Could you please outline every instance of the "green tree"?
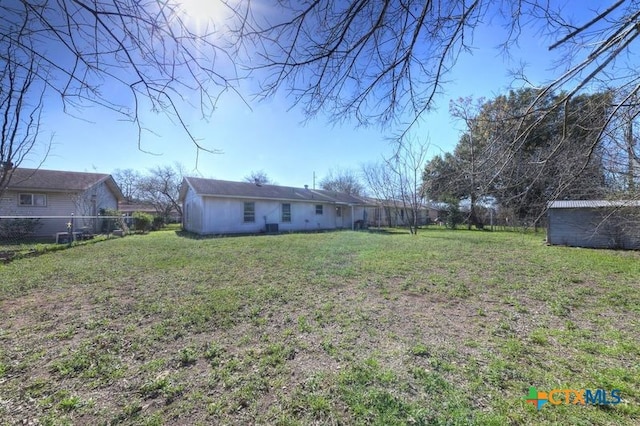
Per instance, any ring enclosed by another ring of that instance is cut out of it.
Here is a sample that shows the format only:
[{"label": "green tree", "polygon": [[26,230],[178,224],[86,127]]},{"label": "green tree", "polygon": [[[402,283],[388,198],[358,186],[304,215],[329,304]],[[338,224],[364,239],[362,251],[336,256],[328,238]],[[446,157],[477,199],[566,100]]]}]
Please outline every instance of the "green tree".
[{"label": "green tree", "polygon": [[462,223],[463,219],[463,216],[460,210],[459,203],[459,199],[452,197],[445,197],[444,199],[446,204],[445,217],[445,227],[452,229],[456,229],[458,225]]},{"label": "green tree", "polygon": [[134,212],[132,216],[133,220],[134,229],[135,231],[144,233],[150,230],[154,217],[148,213],[140,212]]},{"label": "green tree", "polygon": [[[558,198],[588,198],[601,197],[605,190],[600,132],[605,123],[610,102],[610,93],[575,96],[565,110],[553,108],[558,96],[546,94],[546,107],[534,112],[528,111],[531,99],[541,97],[538,90],[524,89],[499,96],[483,103],[471,111],[457,108],[454,112],[467,123],[466,129],[452,153],[433,158],[427,165],[423,174],[425,189],[430,198],[441,200],[450,195],[459,200],[467,200],[470,204],[469,224],[480,224],[476,217],[476,203],[484,198],[498,201],[501,206],[514,212],[518,219],[536,224],[550,200]],[[524,127],[530,129],[526,134],[519,134],[518,129]],[[462,107],[469,106],[469,101],[463,101]]]}]

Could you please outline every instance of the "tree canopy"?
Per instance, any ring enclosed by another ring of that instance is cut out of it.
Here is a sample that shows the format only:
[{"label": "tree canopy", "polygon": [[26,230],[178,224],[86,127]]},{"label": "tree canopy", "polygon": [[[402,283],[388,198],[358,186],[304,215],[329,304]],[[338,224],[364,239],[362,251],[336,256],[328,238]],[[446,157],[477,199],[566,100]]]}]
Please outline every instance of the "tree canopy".
[{"label": "tree canopy", "polygon": [[[557,198],[585,199],[603,197],[605,190],[605,173],[600,132],[611,104],[610,93],[599,93],[573,97],[568,108],[561,110],[554,109],[553,105],[561,95],[545,94],[546,103],[533,113],[528,112],[530,99],[541,96],[535,89],[523,89],[483,102],[469,113],[469,100],[463,100],[453,109],[457,111],[465,110],[467,114],[457,114],[466,120],[468,126],[452,153],[437,156],[426,165],[424,175],[425,192],[432,198],[442,200],[451,197],[470,202],[470,223],[477,224],[474,209],[480,198],[490,198],[511,211],[519,219],[537,220],[544,210],[548,201]],[[519,126],[528,125],[536,123],[526,137],[517,137],[516,132]]]}]

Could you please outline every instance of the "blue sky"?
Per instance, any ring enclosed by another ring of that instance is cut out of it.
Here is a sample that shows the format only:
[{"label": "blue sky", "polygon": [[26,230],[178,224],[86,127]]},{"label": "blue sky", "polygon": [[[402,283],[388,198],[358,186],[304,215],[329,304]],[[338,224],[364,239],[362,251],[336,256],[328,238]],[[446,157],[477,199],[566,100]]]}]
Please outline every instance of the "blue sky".
[{"label": "blue sky", "polygon": [[[222,150],[223,154],[201,153],[196,164],[196,149],[180,127],[169,122],[164,115],[143,114],[144,125],[154,131],[143,133],[142,150],[138,149],[137,127],[113,112],[97,107],[84,108],[79,114],[82,118],[73,117],[50,105],[45,111],[42,124],[43,139],[53,134],[52,148],[42,167],[52,169],[111,173],[116,169],[133,169],[144,172],[151,167],[181,162],[190,174],[229,180],[241,180],[252,171],[263,170],[279,184],[295,186],[312,185],[314,171],[319,181],[330,169],[343,168],[359,169],[361,164],[376,161],[391,151],[389,139],[395,129],[361,128],[350,122],[335,125],[321,115],[305,123],[300,108],[291,108],[292,101],[283,96],[251,104],[251,109],[235,95],[227,94],[220,99],[217,110],[208,122],[200,119],[199,110],[187,111],[185,117],[193,133],[205,146]],[[446,93],[439,97],[437,110],[426,116],[414,133],[414,138],[431,141],[430,156],[453,149],[461,132],[461,123],[453,122],[448,113],[449,100],[464,96],[491,97],[505,91],[514,80],[508,73],[521,61],[528,62],[529,79],[538,84],[547,79],[551,63],[545,41],[525,33],[520,42],[520,49],[508,60],[495,47],[502,41],[501,30],[490,26],[477,30],[474,44],[478,47],[472,54],[461,56],[445,88]],[[39,160],[36,152],[31,161],[23,163],[23,167],[36,166]],[[241,86],[248,100],[251,94]]]}]

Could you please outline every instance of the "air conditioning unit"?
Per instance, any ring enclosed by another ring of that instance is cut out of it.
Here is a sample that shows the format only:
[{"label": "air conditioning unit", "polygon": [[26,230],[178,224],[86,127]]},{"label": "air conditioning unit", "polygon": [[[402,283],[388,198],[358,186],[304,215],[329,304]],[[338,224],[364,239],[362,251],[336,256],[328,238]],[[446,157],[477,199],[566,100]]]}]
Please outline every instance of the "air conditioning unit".
[{"label": "air conditioning unit", "polygon": [[279,229],[279,227],[277,223],[267,223],[266,226],[266,233],[278,233]]}]

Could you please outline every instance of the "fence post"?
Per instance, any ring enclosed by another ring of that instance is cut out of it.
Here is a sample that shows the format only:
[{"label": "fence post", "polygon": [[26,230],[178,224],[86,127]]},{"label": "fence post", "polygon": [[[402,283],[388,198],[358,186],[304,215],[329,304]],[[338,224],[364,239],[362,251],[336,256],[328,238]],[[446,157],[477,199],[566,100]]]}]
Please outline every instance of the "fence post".
[{"label": "fence post", "polygon": [[68,237],[67,235],[68,241],[68,245],[71,246],[73,241],[73,235],[74,217],[74,213],[71,213],[71,217],[69,222],[67,224],[67,229]]}]

